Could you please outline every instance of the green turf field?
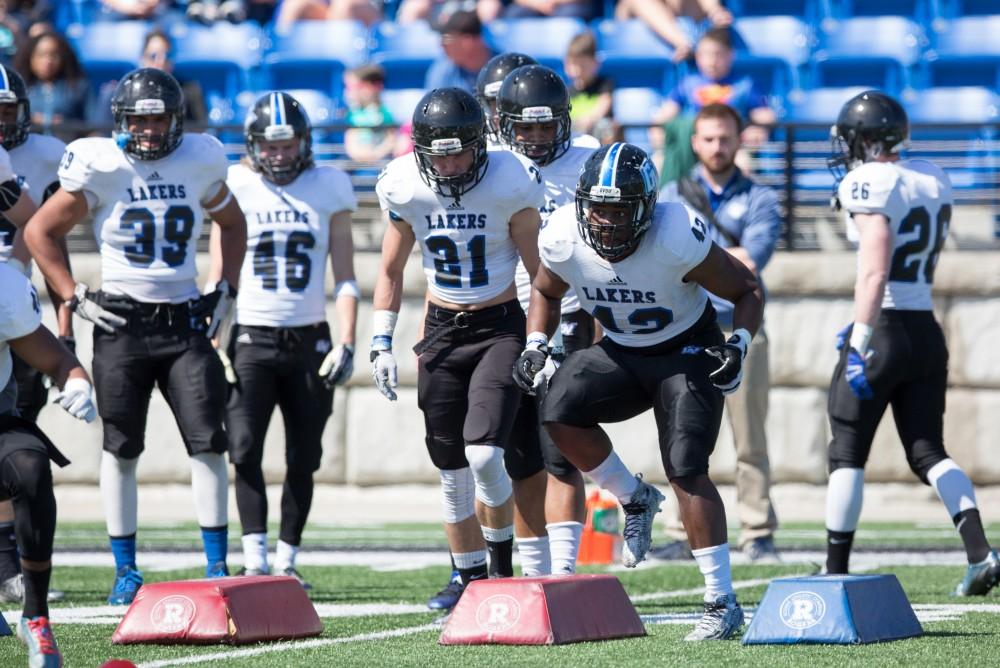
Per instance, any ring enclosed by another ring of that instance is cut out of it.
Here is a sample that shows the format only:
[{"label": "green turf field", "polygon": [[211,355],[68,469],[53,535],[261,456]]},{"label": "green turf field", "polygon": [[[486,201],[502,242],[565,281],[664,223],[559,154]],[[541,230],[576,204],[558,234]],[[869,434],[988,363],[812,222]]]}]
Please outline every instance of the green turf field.
[{"label": "green turf field", "polygon": [[[358,566],[302,566],[302,572],[315,586],[311,597],[326,626],[321,637],[305,641],[237,647],[111,646],[114,611],[104,608],[105,623],[56,623],[53,627],[67,667],[95,667],[111,657],[128,658],[140,665],[321,666],[525,666],[551,662],[566,666],[758,665],[823,666],[879,665],[977,666],[1000,665],[1000,596],[996,591],[989,598],[955,600],[947,595],[964,572],[961,566],[904,566],[880,568],[876,572],[895,572],[924,623],[923,638],[869,646],[744,647],[735,642],[688,644],[681,640],[693,624],[676,616],[699,611],[701,578],[694,564],[669,564],[629,571],[614,570],[646,620],[647,638],[555,647],[443,647],[436,644],[440,629],[428,627],[437,619],[435,614],[420,611],[429,593],[440,588],[448,574],[445,554],[440,567],[387,571]],[[441,543],[434,526],[401,524],[390,527],[315,528],[312,540],[351,549],[378,548],[399,541],[401,545],[431,547]],[[946,525],[867,525],[859,546],[886,549],[886,545],[959,549],[959,542]],[[52,584],[67,591],[67,600],[53,615],[73,613],[62,608],[102,606],[111,580],[111,568],[90,566],[56,568]],[[751,613],[767,586],[752,581],[811,572],[811,565],[799,563],[776,566],[734,565],[733,574],[742,604]],[[160,549],[197,549],[193,527],[139,531],[148,544]],[[66,553],[70,545],[92,548],[101,542],[101,527],[79,525],[62,527],[57,545]],[[779,545],[800,545],[807,550],[822,546],[820,526],[798,525],[779,535]],[[25,665],[25,653],[16,638],[0,638],[1,667]],[[200,570],[146,571],[147,582],[199,577]],[[404,569],[413,553],[400,552],[392,557]],[[366,604],[365,616],[352,615],[352,607]],[[239,555],[234,544],[230,565],[238,568]],[[992,535],[1000,535],[1000,527],[993,525]],[[327,616],[336,607],[338,616]]]}]

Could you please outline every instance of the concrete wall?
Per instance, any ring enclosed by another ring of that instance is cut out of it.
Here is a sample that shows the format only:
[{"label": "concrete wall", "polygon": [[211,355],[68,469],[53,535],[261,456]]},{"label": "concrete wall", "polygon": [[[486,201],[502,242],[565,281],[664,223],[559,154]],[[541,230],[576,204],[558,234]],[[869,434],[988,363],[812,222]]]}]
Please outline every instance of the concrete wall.
[{"label": "concrete wall", "polygon": [[[826,390],[835,362],[834,333],[851,320],[854,256],[850,253],[785,253],[777,255],[764,275],[770,292],[765,322],[771,343],[772,386],[768,424],[772,468],[777,481],[824,482],[825,453],[830,434],[825,412]],[[407,292],[395,338],[401,385],[398,402],[389,403],[372,387],[366,353],[371,327],[370,296],[378,260],[375,254],[359,254],[356,265],[364,294],[358,329],[359,353],[352,383],[337,392],[334,413],[324,434],[325,452],[318,478],[324,482],[366,485],[405,482],[436,482],[437,475],[424,450],[422,417],[416,405],[415,356],[409,351],[417,339],[424,283],[416,256],[407,267]],[[937,313],[946,331],[951,352],[946,437],[947,448],[979,483],[1000,483],[1000,458],[995,457],[995,442],[1000,432],[1000,348],[995,344],[1000,327],[1000,252],[945,252],[937,270]],[[188,480],[188,461],[170,412],[159,393],[155,391],[149,415],[146,454],[140,459],[139,474],[143,482]],[[96,482],[101,448],[101,424],[83,425],[54,407],[43,410],[41,425],[75,463],[55,475],[59,481]],[[652,415],[608,427],[617,448],[629,465],[656,481],[663,479]],[[912,481],[889,414],[878,432],[867,477],[871,481]],[[266,469],[270,481],[280,481],[283,469],[282,417],[276,412],[267,436]],[[725,423],[713,460],[713,476],[721,481],[731,481],[734,459],[728,427]],[[78,279],[100,285],[97,256],[73,257]],[[92,355],[90,324],[77,319],[78,354],[88,366]],[[336,326],[331,306],[327,318]]]}]

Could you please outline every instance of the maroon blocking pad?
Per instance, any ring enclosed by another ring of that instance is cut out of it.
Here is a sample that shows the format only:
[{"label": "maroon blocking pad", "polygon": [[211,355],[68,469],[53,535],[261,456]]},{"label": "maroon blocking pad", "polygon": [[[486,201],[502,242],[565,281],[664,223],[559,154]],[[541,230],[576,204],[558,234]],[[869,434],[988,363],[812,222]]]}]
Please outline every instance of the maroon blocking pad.
[{"label": "maroon blocking pad", "polygon": [[315,636],[322,632],[322,623],[301,585],[292,577],[254,576],[176,581],[143,585],[113,635],[112,642],[116,644],[145,643],[174,644],[212,644],[219,643],[240,644]]},{"label": "maroon blocking pad", "polygon": [[526,645],[551,645],[647,635],[640,619],[618,579],[610,575],[577,575],[566,577],[513,578],[475,581],[469,585],[456,606],[439,640],[444,645],[495,644]]}]

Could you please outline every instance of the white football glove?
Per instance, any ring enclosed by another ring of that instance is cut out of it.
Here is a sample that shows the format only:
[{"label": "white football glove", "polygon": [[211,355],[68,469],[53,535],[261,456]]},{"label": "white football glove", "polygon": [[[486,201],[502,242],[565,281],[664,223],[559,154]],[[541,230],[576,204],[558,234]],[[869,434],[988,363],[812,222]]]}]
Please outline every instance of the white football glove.
[{"label": "white football glove", "polygon": [[126,319],[105,309],[92,300],[88,285],[78,282],[75,287],[73,299],[69,303],[70,310],[109,334],[114,332],[117,327],[121,327],[127,324]]},{"label": "white football glove", "polygon": [[553,375],[559,367],[559,363],[550,355],[546,360],[545,364],[541,371],[536,374],[532,386],[535,394],[544,393],[547,389]]},{"label": "white football glove", "polygon": [[375,336],[373,340],[370,359],[373,364],[372,376],[378,390],[390,401],[397,401],[397,395],[394,389],[398,384],[397,364],[391,349],[391,339],[383,336]]},{"label": "white football glove", "polygon": [[353,374],[354,362],[354,346],[350,344],[342,344],[334,347],[332,351],[326,355],[319,369],[319,374],[327,388],[331,389],[336,386],[346,384]]},{"label": "white football glove", "polygon": [[227,354],[221,346],[215,350],[218,356],[223,365],[225,377],[228,383],[235,386],[238,382],[238,377],[231,361]]},{"label": "white football glove", "polygon": [[95,419],[97,413],[92,398],[92,388],[90,383],[82,378],[71,378],[66,381],[63,389],[54,401],[74,417],[89,423]]}]

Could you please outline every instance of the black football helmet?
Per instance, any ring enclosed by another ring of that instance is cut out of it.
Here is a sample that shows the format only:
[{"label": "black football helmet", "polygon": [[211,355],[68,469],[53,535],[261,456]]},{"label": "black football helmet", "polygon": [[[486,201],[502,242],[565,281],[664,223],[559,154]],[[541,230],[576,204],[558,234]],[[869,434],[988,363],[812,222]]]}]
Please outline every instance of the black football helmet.
[{"label": "black football helmet", "polygon": [[[497,99],[497,111],[501,140],[514,150],[530,158],[540,165],[549,164],[564,154],[569,147],[571,140],[570,99],[566,85],[556,72],[542,65],[528,65],[511,72],[503,81]],[[531,125],[535,124],[552,125],[555,132],[550,140],[539,142],[520,141],[516,139],[518,125]]]},{"label": "black football helmet", "polygon": [[530,56],[515,52],[509,52],[492,57],[480,71],[476,83],[476,96],[482,107],[487,119],[487,130],[491,139],[495,142],[499,142],[498,125],[496,114],[496,101],[502,82],[509,73],[518,68],[526,65],[537,64],[536,60]]},{"label": "black football helmet", "polygon": [[[645,232],[649,229],[658,195],[658,174],[652,162],[642,149],[627,143],[615,143],[600,148],[588,158],[581,173],[576,192],[577,218],[581,237],[599,256],[611,262],[622,260],[634,251]],[[622,222],[608,223],[591,220],[591,209],[594,204],[620,205],[624,210]]]},{"label": "black football helmet", "polygon": [[[140,160],[154,160],[162,158],[174,151],[182,143],[185,105],[183,92],[179,84],[171,74],[155,68],[140,68],[127,73],[116,87],[111,100],[111,108],[115,126],[113,136],[121,149]],[[129,131],[128,116],[165,114],[170,116],[169,129],[163,135],[151,137],[153,146],[145,149]]]},{"label": "black football helmet", "polygon": [[[418,103],[412,119],[412,137],[414,145],[414,154],[421,177],[430,188],[439,194],[456,199],[468,192],[481,181],[487,169],[488,161],[485,137],[485,118],[477,100],[469,93],[459,88],[442,88],[430,91]],[[438,174],[430,157],[459,154],[468,150],[474,151],[474,159],[471,168],[462,174],[447,176]]]},{"label": "black football helmet", "polygon": [[[313,165],[311,125],[305,110],[295,98],[285,92],[271,92],[259,98],[249,112],[245,121],[245,139],[247,155],[254,169],[264,174],[266,178],[276,184],[283,185],[290,183],[303,171]],[[260,142],[298,138],[300,147],[299,156],[295,161],[285,164],[276,164],[260,155]]]},{"label": "black football helmet", "polygon": [[836,122],[831,128],[831,156],[827,161],[837,185],[850,169],[887,153],[896,153],[905,148],[909,137],[909,124],[906,112],[897,100],[882,92],[875,90],[871,90],[860,93],[844,104],[840,111]]},{"label": "black football helmet", "polygon": [[26,86],[22,77],[14,70],[0,64],[0,105],[16,105],[16,119],[14,123],[0,123],[0,144],[5,150],[10,150],[22,144],[27,140],[31,125],[30,103],[26,91]]}]

